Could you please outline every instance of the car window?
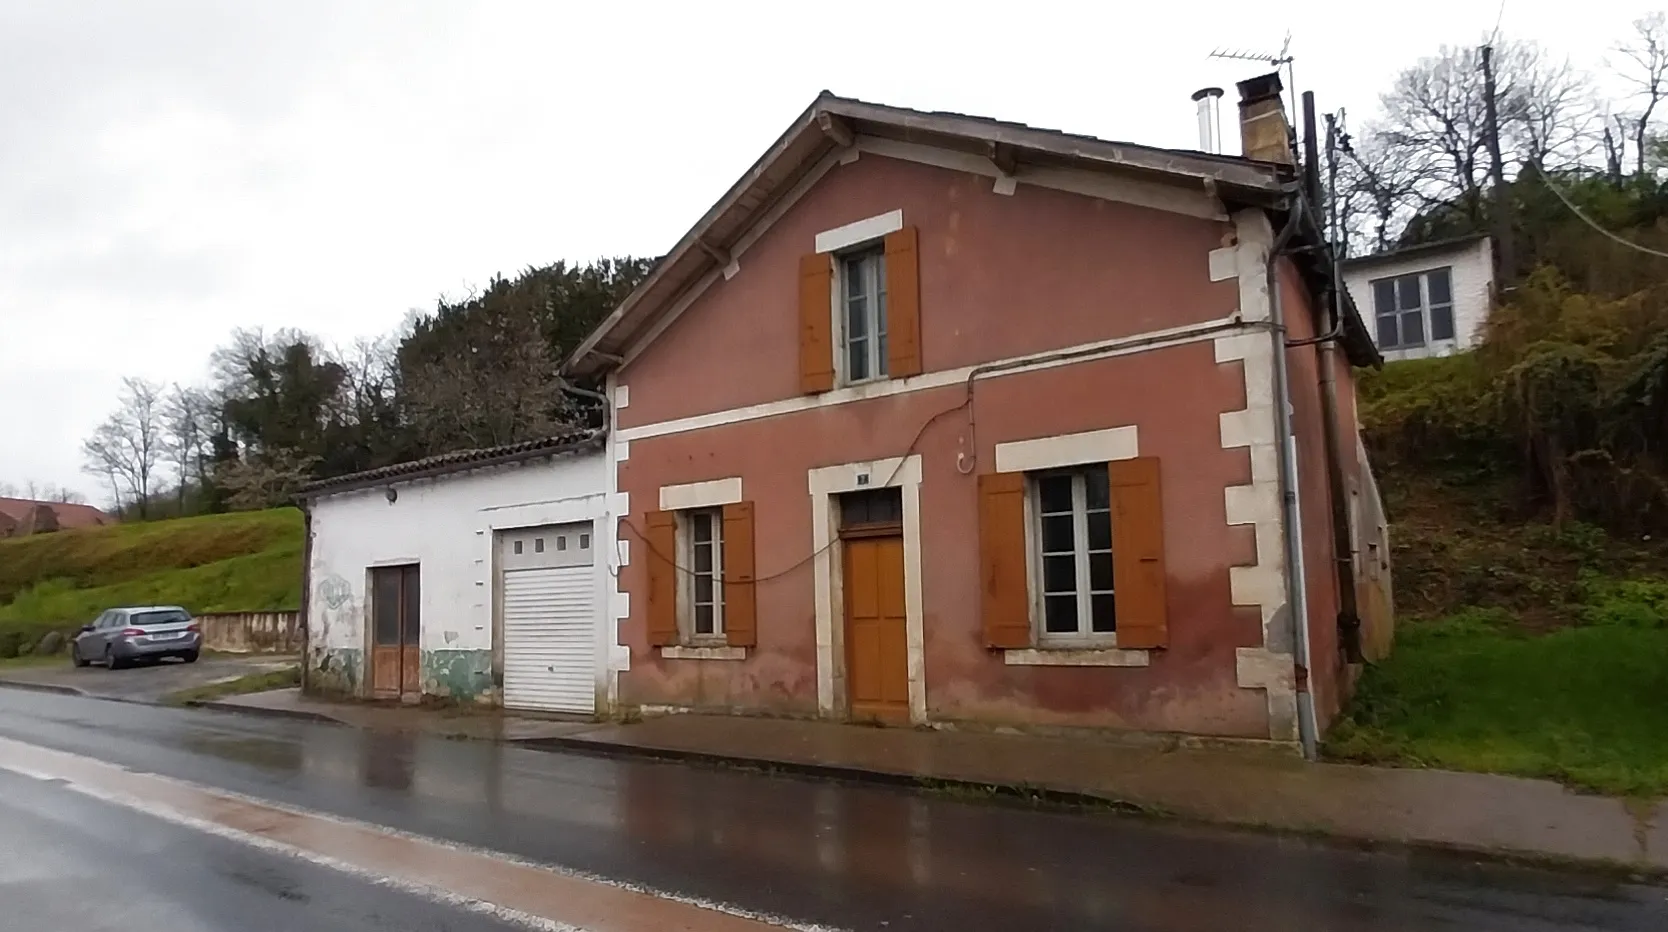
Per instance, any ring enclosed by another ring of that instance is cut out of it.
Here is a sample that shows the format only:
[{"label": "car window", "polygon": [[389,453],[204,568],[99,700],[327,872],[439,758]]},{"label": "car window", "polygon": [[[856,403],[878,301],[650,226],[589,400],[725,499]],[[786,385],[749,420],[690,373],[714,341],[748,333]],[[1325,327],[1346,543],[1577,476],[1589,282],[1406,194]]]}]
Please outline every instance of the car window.
[{"label": "car window", "polygon": [[91,625],[96,629],[101,629],[107,626],[112,616],[112,612],[106,611],[99,616]]},{"label": "car window", "polygon": [[184,623],[190,621],[190,616],[182,610],[168,610],[136,613],[130,617],[130,623],[138,627],[177,624]]}]

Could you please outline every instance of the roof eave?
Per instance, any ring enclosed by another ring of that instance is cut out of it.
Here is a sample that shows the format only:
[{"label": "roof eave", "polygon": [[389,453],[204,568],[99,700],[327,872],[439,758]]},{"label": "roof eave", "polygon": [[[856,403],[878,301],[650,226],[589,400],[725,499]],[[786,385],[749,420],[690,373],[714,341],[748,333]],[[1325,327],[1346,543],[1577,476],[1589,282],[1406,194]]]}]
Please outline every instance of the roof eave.
[{"label": "roof eave", "polygon": [[427,468],[392,474],[370,475],[381,471],[372,470],[363,475],[355,474],[308,483],[297,492],[295,498],[304,507],[321,497],[442,477],[463,472],[511,465],[537,458],[561,456],[601,448],[605,445],[605,432],[600,430],[580,439],[496,456],[446,463]]}]

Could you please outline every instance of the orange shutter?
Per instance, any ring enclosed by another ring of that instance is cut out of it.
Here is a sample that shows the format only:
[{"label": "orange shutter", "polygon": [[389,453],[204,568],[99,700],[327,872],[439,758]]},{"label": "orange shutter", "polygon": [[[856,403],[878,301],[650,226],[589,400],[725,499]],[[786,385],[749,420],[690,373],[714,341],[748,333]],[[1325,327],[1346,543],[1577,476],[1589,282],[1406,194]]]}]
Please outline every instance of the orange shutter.
[{"label": "orange shutter", "polygon": [[723,615],[726,641],[730,646],[751,647],[756,644],[756,599],[754,525],[754,502],[744,501],[723,506],[722,569],[724,606]]},{"label": "orange shutter", "polygon": [[888,377],[899,378],[917,375],[923,371],[920,348],[920,304],[918,236],[916,227],[905,227],[886,236],[885,241],[888,356]]},{"label": "orange shutter", "polygon": [[817,253],[803,256],[800,263],[799,287],[800,351],[800,381],[802,394],[814,394],[832,390],[834,382],[834,352],[832,336],[832,305],[833,267],[830,255]]},{"label": "orange shutter", "polygon": [[676,545],[676,525],[674,512],[656,511],[646,514],[645,562],[648,580],[647,617],[648,641],[650,646],[675,646],[679,641],[676,604],[677,570],[675,563]]},{"label": "orange shutter", "polygon": [[1134,649],[1166,647],[1167,641],[1166,577],[1159,459],[1152,456],[1110,462],[1109,469],[1112,504],[1114,578],[1118,647]]},{"label": "orange shutter", "polygon": [[1025,479],[1021,473],[982,474],[978,481],[979,498],[982,604],[983,626],[987,645],[994,648],[1027,648],[1032,642],[1026,562],[1025,505]]}]

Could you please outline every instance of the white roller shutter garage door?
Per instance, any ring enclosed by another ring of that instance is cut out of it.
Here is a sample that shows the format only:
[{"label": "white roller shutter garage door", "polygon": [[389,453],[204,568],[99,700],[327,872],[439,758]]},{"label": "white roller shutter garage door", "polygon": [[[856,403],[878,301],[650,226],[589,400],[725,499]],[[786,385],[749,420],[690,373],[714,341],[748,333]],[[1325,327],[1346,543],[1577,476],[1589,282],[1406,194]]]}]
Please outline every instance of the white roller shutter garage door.
[{"label": "white roller shutter garage door", "polygon": [[597,595],[592,527],[589,523],[500,532],[500,601],[502,616],[505,708],[588,714],[594,713]]}]

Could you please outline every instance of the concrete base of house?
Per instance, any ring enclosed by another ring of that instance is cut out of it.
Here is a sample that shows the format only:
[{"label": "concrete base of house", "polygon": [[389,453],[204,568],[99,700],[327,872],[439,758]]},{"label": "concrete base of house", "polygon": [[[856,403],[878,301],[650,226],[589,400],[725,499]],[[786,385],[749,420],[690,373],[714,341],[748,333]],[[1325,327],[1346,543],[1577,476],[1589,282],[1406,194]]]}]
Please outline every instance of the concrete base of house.
[{"label": "concrete base of house", "polygon": [[[420,680],[423,700],[468,705],[498,706],[502,697],[493,672],[491,650],[437,650],[422,652]],[[348,700],[368,698],[371,680],[365,652],[357,648],[331,648],[311,651],[307,657],[306,691],[309,695],[321,698]]]}]

